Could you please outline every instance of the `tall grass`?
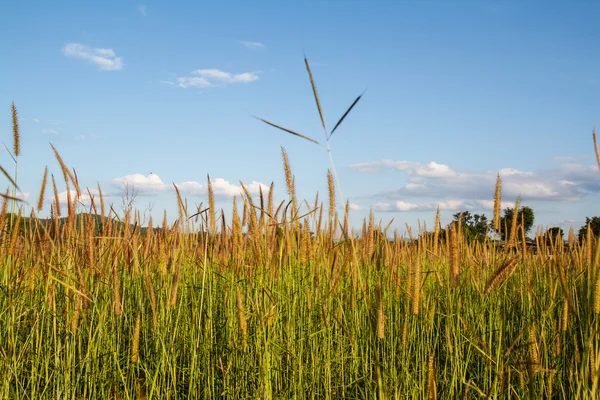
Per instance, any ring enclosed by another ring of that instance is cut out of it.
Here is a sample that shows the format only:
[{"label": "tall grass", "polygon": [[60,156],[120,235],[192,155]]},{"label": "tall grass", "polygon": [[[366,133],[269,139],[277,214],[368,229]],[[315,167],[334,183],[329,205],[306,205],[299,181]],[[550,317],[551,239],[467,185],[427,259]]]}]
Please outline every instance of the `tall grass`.
[{"label": "tall grass", "polygon": [[[410,241],[389,233],[370,213],[361,235],[348,227],[348,207],[338,216],[332,173],[327,174],[329,197],[326,207],[316,199],[312,211],[300,216],[288,156],[282,149],[289,200],[274,205],[272,184],[265,199],[252,198],[246,190],[233,200],[231,220],[216,211],[209,177],[209,208],[189,216],[186,202],[177,191],[178,221],[171,226],[165,217],[161,227],[141,227],[139,212],[117,215],[101,194],[92,198],[87,212],[75,213],[80,193],[76,177],[53,147],[65,185],[75,188],[66,217],[61,218],[56,179],[51,175],[55,196],[51,219],[41,219],[21,205],[14,216],[4,206],[0,214],[0,329],[0,398],[70,399],[89,398],[156,399],[193,398],[513,398],[597,398],[600,368],[598,242],[591,234],[580,241],[541,243],[537,251],[521,246],[502,247],[489,238],[482,242],[468,242],[454,223],[449,237],[441,233],[438,214],[433,236],[421,229]],[[45,191],[47,171],[40,192]]]}]

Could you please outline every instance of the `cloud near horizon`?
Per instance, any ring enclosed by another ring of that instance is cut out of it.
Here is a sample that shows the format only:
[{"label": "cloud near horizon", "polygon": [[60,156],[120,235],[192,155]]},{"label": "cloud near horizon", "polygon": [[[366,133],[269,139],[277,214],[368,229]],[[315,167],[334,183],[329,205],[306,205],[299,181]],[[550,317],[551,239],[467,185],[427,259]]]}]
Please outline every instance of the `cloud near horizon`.
[{"label": "cloud near horizon", "polygon": [[113,49],[105,48],[91,48],[80,43],[68,43],[63,49],[63,54],[67,57],[81,59],[89,62],[97,66],[100,71],[115,71],[123,69],[124,65],[122,57],[117,57]]},{"label": "cloud near horizon", "polygon": [[[145,176],[141,174],[134,174],[113,179],[112,182],[114,186],[124,189],[128,184],[138,195],[145,196],[153,196],[168,190],[174,190],[173,185],[164,183],[157,174],[152,174]],[[231,183],[222,178],[215,178],[210,181],[215,197],[220,198],[229,198],[241,195],[243,191],[242,187]],[[182,195],[188,195],[200,197],[208,195],[208,191],[207,184],[194,181],[186,181],[175,184]],[[261,187],[264,192],[269,190],[269,186],[253,180],[250,184],[244,184],[249,193],[252,195],[258,194]]]},{"label": "cloud near horizon", "polygon": [[[389,169],[404,173],[408,178],[407,182],[398,188],[385,191],[372,195],[376,201],[373,207],[379,211],[420,211],[436,209],[456,210],[461,207],[479,207],[483,209],[492,209],[497,173],[502,177],[502,197],[514,206],[514,199],[520,195],[523,201],[553,201],[557,202],[576,201],[588,195],[600,193],[600,183],[598,167],[594,165],[585,165],[572,162],[563,162],[553,169],[532,172],[519,170],[512,168],[505,168],[498,171],[479,172],[457,171],[447,165],[434,162],[424,164],[419,162],[407,161],[381,160],[350,165],[356,171],[374,173]],[[419,202],[408,202],[407,197],[423,200]],[[426,199],[444,199],[444,201],[430,201]]]},{"label": "cloud near horizon", "polygon": [[194,71],[188,76],[176,77],[176,81],[161,81],[164,83],[175,85],[184,89],[192,87],[197,88],[206,88],[239,83],[250,83],[259,79],[259,76],[253,72],[234,74],[222,71],[218,69],[199,69]]}]

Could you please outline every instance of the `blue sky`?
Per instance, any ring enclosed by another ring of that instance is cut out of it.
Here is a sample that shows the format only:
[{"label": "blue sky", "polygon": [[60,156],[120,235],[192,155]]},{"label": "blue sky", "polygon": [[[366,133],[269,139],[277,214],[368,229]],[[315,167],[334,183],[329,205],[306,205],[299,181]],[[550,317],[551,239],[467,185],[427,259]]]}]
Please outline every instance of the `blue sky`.
[{"label": "blue sky", "polygon": [[[372,208],[385,225],[391,218],[401,233],[406,222],[415,228],[419,220],[432,225],[438,205],[446,224],[457,211],[468,210],[490,216],[496,173],[502,173],[504,185],[503,200],[509,206],[521,193],[522,203],[535,209],[537,225],[580,228],[586,216],[599,215],[600,172],[595,164],[591,132],[600,115],[600,32],[598,25],[600,3],[589,1],[481,1],[142,2],[116,1],[67,3],[38,1],[5,3],[0,18],[3,33],[0,37],[0,104],[5,104],[1,139],[11,148],[10,104],[14,99],[20,118],[22,155],[19,161],[19,184],[32,205],[36,202],[45,164],[58,179],[61,175],[48,142],[54,144],[67,164],[77,170],[81,185],[95,188],[98,183],[119,210],[126,181],[138,191],[135,206],[143,211],[151,203],[154,217],[161,218],[164,208],[174,220],[178,204],[171,184],[176,183],[192,206],[206,201],[206,174],[217,184],[218,206],[228,210],[241,181],[255,191],[274,180],[278,199],[286,198],[280,146],[288,151],[299,197],[312,202],[317,191],[325,201],[328,157],[322,148],[256,121],[254,114],[324,142],[324,137],[302,57],[305,52],[311,65],[329,130],[361,91],[366,93],[330,141],[344,196],[353,203],[352,220],[356,227]],[[5,151],[0,154],[0,163],[11,171],[13,162]]]}]

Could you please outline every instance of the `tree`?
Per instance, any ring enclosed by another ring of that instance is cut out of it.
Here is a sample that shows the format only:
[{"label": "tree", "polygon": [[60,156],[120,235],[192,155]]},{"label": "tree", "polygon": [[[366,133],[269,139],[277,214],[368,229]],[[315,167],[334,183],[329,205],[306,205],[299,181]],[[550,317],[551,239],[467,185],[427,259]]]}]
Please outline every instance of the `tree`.
[{"label": "tree", "polygon": [[546,243],[549,247],[553,242],[555,244],[560,241],[564,241],[564,232],[562,228],[558,227],[552,227],[546,231],[543,237],[543,241],[544,239]]},{"label": "tree", "polygon": [[580,228],[578,233],[580,241],[584,239],[585,238],[587,234],[588,224],[590,225],[592,233],[597,237],[600,235],[600,216],[595,216],[591,218],[587,217],[586,218],[586,223]]},{"label": "tree", "polygon": [[482,240],[486,237],[489,230],[489,223],[485,214],[476,214],[472,215],[469,211],[462,211],[453,215],[454,221],[459,222],[460,220],[466,239],[475,239]]},{"label": "tree", "polygon": [[[524,206],[519,209],[517,217],[517,236],[518,238],[521,227],[522,222],[524,218],[524,226],[525,234],[529,233],[533,225],[534,221],[534,210],[527,206]],[[511,236],[512,222],[514,214],[514,208],[509,207],[504,210],[504,214],[500,220],[500,232],[498,232],[503,240],[505,240]]]}]

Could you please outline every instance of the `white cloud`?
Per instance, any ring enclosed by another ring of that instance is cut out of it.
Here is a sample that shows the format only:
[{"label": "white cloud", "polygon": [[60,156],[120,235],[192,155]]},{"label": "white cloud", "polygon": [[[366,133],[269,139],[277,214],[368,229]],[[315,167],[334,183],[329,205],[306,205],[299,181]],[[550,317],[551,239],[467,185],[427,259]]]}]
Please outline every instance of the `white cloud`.
[{"label": "white cloud", "polygon": [[[493,171],[481,172],[455,171],[447,165],[433,162],[422,164],[417,162],[384,160],[374,162],[355,164],[350,167],[363,172],[376,172],[385,168],[397,170],[406,174],[408,181],[400,187],[374,196],[378,201],[388,203],[409,198],[434,199],[447,198],[462,199],[471,201],[475,199],[493,199],[497,172]],[[575,201],[587,195],[600,193],[600,181],[597,166],[568,163],[551,170],[543,170],[532,172],[522,171],[512,168],[504,168],[499,171],[502,178],[502,198],[512,201],[520,195],[524,201]]]},{"label": "white cloud", "polygon": [[188,88],[192,87],[199,88],[205,88],[230,84],[241,83],[249,83],[260,79],[256,73],[250,72],[234,74],[215,69],[199,69],[192,72],[190,76],[177,77],[175,82],[168,82],[171,84],[175,84],[182,88]]},{"label": "white cloud", "polygon": [[[217,178],[210,181],[215,197],[231,197],[241,195],[243,192],[242,187],[229,182],[222,178]],[[207,184],[191,181],[186,181],[188,182],[176,183],[176,185],[180,191],[180,192],[200,197],[208,194]],[[259,194],[259,188],[262,187],[263,191],[268,191],[269,186],[253,180],[250,184],[245,184],[246,188],[251,195]]]},{"label": "white cloud", "polygon": [[159,176],[155,174],[151,174],[147,176],[140,174],[134,174],[112,179],[113,184],[123,188],[129,186],[140,195],[154,195],[163,192],[167,189],[167,185],[163,183]]},{"label": "white cloud", "polygon": [[83,141],[86,140],[86,136],[84,135],[76,135],[78,136],[74,136],[74,139],[79,141]]},{"label": "white cloud", "polygon": [[43,129],[41,132],[46,135],[56,135],[59,133],[54,129]]},{"label": "white cloud", "polygon": [[361,208],[358,204],[351,202],[349,204],[349,209],[352,210],[356,211],[361,210]]},{"label": "white cloud", "polygon": [[[78,204],[82,204],[88,207],[91,203],[90,192],[94,197],[98,196],[98,190],[94,188],[90,189],[88,194],[88,190],[82,188],[81,192],[81,196],[77,200]],[[66,205],[68,200],[67,190],[58,193],[58,197],[60,205]],[[77,195],[77,193],[73,188],[69,188],[69,193],[71,201],[74,201]],[[52,203],[54,200],[54,196],[49,196],[45,198],[45,202]],[[64,213],[67,211],[60,210]]]},{"label": "white cloud", "polygon": [[121,70],[124,65],[122,57],[117,57],[115,53],[112,49],[102,48],[91,48],[80,43],[68,43],[63,49],[63,54],[68,57],[82,59],[92,63],[98,67],[102,71],[106,71]]},{"label": "white cloud", "polygon": [[[28,202],[30,198],[30,192],[16,192],[16,198],[20,199],[25,202]],[[12,193],[9,193],[9,195],[12,195]]]},{"label": "white cloud", "polygon": [[[124,189],[127,184],[139,195],[143,195],[147,196],[154,195],[170,190],[174,190],[173,184],[165,184],[158,175],[152,174],[145,176],[141,174],[133,174],[122,177],[113,179],[112,184]],[[241,195],[243,192],[241,186],[233,184],[222,178],[216,178],[211,180],[212,189],[216,197],[225,198]],[[195,181],[186,181],[175,183],[182,196],[189,195],[201,197],[207,196],[208,192],[206,183],[202,183]],[[259,193],[259,188],[262,187],[263,191],[268,191],[269,186],[253,180],[250,184],[245,184],[246,188],[251,195],[255,195]]]},{"label": "white cloud", "polygon": [[[481,208],[485,210],[493,210],[494,208],[494,203],[495,203],[493,199],[489,200],[487,199],[483,200],[479,199],[481,200],[474,200],[476,201],[472,204],[477,208]],[[501,210],[503,210],[507,208],[514,208],[516,200],[516,199],[513,201],[502,201],[501,199],[500,206]]]},{"label": "white cloud", "polygon": [[34,117],[33,122],[38,123],[40,123],[40,120],[36,118],[35,119]]},{"label": "white cloud", "polygon": [[431,177],[445,177],[456,176],[457,173],[451,169],[450,169],[448,165],[435,163],[436,162],[431,162],[426,165],[414,169],[414,174],[418,176]]},{"label": "white cloud", "polygon": [[395,207],[389,207],[388,211],[399,211],[403,212],[408,211],[435,211],[438,207],[442,211],[456,211],[464,206],[465,202],[460,200],[449,200],[445,202],[441,202],[437,201],[430,202],[412,203],[399,200],[395,203]]},{"label": "white cloud", "polygon": [[144,17],[148,16],[147,15],[147,9],[146,5],[139,5],[137,8],[139,13]]},{"label": "white cloud", "polygon": [[247,48],[250,49],[262,49],[266,47],[261,43],[259,42],[246,41],[242,41],[241,44]]}]

